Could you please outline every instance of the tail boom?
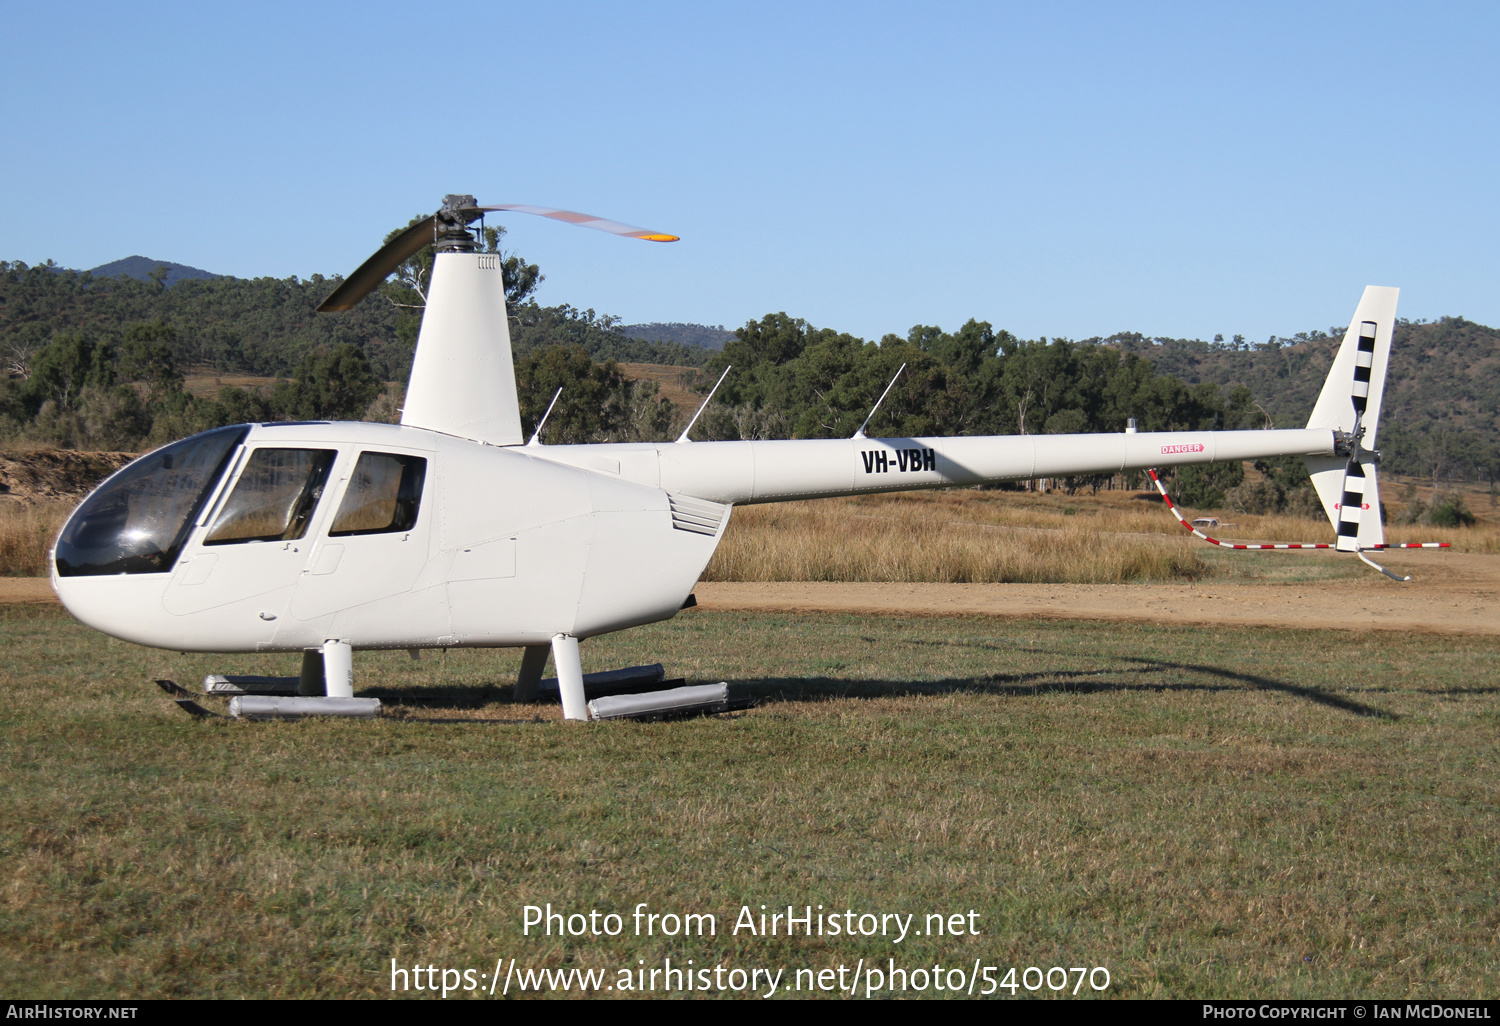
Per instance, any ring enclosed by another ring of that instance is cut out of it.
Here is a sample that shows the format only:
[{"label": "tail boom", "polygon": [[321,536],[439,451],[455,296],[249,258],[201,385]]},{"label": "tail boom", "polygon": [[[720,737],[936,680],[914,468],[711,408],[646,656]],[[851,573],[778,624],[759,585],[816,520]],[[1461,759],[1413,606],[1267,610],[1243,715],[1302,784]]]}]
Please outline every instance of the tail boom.
[{"label": "tail boom", "polygon": [[600,469],[675,493],[730,504],[762,503],[847,495],[971,485],[1038,478],[1111,474],[1158,467],[1288,456],[1333,456],[1335,443],[1333,431],[1301,429],[1244,431],[798,440],[544,446],[538,456],[588,469]]}]

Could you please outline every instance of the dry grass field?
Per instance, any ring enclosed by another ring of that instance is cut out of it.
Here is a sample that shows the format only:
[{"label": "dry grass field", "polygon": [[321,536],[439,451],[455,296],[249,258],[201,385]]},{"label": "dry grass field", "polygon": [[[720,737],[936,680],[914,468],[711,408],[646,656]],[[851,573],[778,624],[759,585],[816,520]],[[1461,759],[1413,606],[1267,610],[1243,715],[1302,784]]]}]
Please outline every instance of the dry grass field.
[{"label": "dry grass field", "polygon": [[[964,490],[855,497],[737,508],[726,535],[703,578],[712,581],[856,581],[974,583],[1118,583],[1216,578],[1258,579],[1293,564],[1306,567],[1305,579],[1344,573],[1348,561],[1311,552],[1270,560],[1256,554],[1222,552],[1186,533],[1151,492],[1100,492],[1098,496]],[[1223,511],[1212,511],[1234,524],[1214,532],[1221,540],[1272,542],[1325,542],[1333,540],[1328,522],[1283,516],[1246,516]],[[1500,552],[1500,523],[1485,521],[1468,529],[1389,526],[1388,537],[1395,540],[1449,541],[1458,552]]]},{"label": "dry grass field", "polygon": [[1084,514],[1011,503],[1005,493],[951,492],[848,498],[739,508],[703,579],[713,581],[852,581],[977,583],[1019,582],[1119,583],[1141,580],[1197,579],[1214,571],[1179,527],[1170,532],[1138,529],[1158,526],[1154,519],[1132,510]]},{"label": "dry grass field", "polygon": [[273,377],[262,377],[230,373],[218,373],[207,367],[195,367],[184,376],[183,386],[186,391],[200,398],[216,398],[221,387],[230,386],[248,390],[272,388],[278,379]]},{"label": "dry grass field", "polygon": [[703,383],[705,376],[702,370],[691,367],[637,363],[619,363],[619,370],[627,379],[657,382],[660,390],[660,395],[672,403],[686,417],[702,403],[703,396],[692,389]]},{"label": "dry grass field", "polygon": [[0,576],[39,577],[48,576],[49,570],[46,564],[46,555],[60,528],[75,504],[69,502],[38,505],[7,504],[0,507]]}]

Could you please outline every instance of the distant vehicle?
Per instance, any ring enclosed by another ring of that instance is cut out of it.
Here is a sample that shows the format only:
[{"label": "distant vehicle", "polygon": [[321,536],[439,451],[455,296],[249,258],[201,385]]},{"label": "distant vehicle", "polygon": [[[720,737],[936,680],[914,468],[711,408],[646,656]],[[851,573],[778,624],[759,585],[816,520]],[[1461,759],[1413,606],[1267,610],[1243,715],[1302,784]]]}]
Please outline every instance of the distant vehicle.
[{"label": "distant vehicle", "polygon": [[1232,525],[1221,523],[1218,517],[1200,517],[1191,521],[1192,525],[1197,528],[1218,528]]}]

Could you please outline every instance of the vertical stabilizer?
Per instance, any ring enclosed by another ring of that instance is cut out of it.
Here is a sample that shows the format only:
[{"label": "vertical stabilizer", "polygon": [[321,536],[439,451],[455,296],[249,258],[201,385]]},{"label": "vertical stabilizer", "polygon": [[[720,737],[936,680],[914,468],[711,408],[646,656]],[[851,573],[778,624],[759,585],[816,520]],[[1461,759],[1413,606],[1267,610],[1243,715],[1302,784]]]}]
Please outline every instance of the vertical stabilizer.
[{"label": "vertical stabilizer", "polygon": [[1309,419],[1308,428],[1325,428],[1346,434],[1359,430],[1360,436],[1349,440],[1358,457],[1352,461],[1348,456],[1308,457],[1305,462],[1326,514],[1338,530],[1340,550],[1369,549],[1384,543],[1376,475],[1377,465],[1373,455],[1394,328],[1399,288],[1367,286]]},{"label": "vertical stabilizer", "polygon": [[1365,431],[1363,443],[1365,448],[1374,448],[1399,294],[1399,288],[1368,286],[1365,290],[1306,427],[1353,431],[1357,412]]},{"label": "vertical stabilizer", "polygon": [[518,445],[523,443],[507,316],[501,259],[498,255],[467,252],[437,252],[430,287],[405,399],[401,423],[497,445]]}]

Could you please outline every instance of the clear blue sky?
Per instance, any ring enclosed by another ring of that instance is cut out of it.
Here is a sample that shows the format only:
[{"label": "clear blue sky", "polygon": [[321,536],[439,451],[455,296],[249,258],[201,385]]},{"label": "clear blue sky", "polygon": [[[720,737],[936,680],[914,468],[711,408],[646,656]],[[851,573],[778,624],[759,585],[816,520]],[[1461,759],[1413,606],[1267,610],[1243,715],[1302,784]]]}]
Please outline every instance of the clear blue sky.
[{"label": "clear blue sky", "polygon": [[241,276],[348,273],[409,216],[434,210],[444,192],[567,207],[682,235],[670,246],[623,240],[514,214],[509,243],[548,275],[539,298],[645,320],[738,324],[777,309],[865,337],[980,317],[1025,336],[1086,337],[1125,329],[1174,336],[1285,334],[1347,322],[1364,284],[1401,285],[1404,317],[1456,315],[1500,325],[1500,77],[1494,66],[1500,4],[531,3],[41,4],[4,0],[5,58],[0,64],[0,257],[84,268],[136,253]]}]

